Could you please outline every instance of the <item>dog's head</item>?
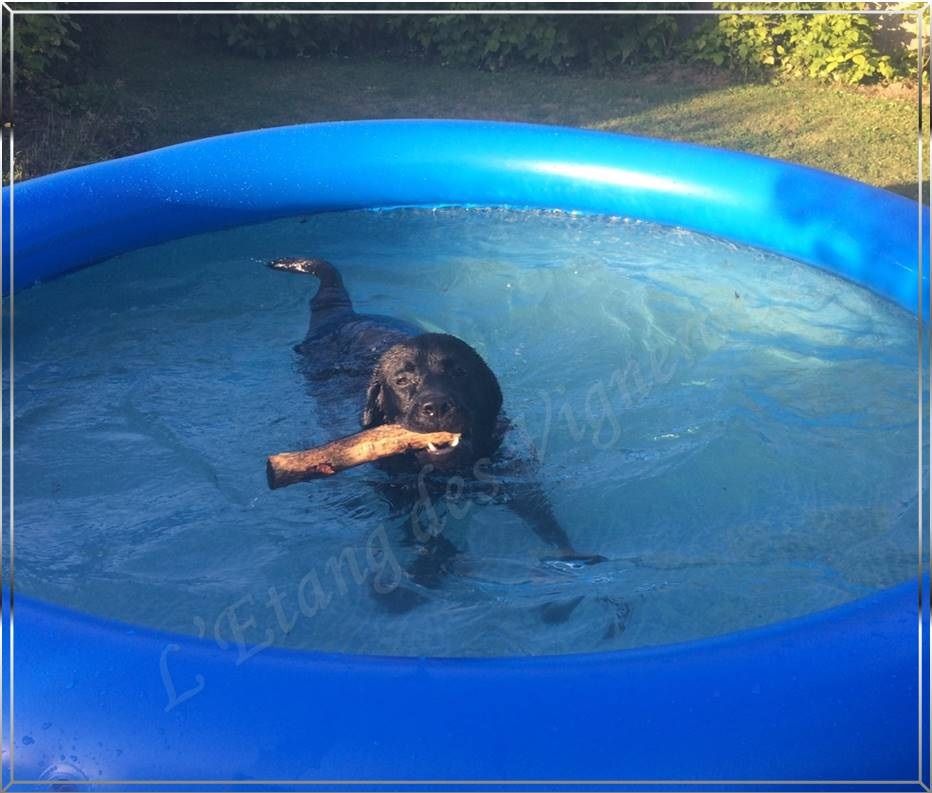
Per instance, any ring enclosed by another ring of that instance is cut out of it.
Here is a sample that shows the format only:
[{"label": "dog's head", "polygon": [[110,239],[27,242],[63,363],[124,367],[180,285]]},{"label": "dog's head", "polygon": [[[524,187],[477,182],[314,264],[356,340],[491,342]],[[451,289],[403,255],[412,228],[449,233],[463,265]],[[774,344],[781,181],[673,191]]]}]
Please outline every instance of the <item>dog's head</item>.
[{"label": "dog's head", "polygon": [[502,395],[497,379],[478,353],[460,339],[450,335],[429,333],[418,336],[395,345],[384,352],[376,364],[368,387],[362,421],[363,428],[386,424],[397,424],[419,432],[449,431],[462,434],[458,446],[417,452],[419,462],[432,464],[438,468],[449,468],[465,464],[491,453],[498,446],[497,422],[502,403]]}]

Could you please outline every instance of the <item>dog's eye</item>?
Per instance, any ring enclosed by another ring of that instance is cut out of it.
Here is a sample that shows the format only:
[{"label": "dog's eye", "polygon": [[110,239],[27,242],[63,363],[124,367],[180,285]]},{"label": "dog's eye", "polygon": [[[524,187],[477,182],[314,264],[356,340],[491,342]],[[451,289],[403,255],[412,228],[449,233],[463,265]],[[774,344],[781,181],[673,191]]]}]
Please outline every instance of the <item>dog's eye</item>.
[{"label": "dog's eye", "polygon": [[451,358],[444,358],[440,363],[445,374],[457,378],[461,378],[466,376],[466,372],[463,367],[457,364],[455,359]]},{"label": "dog's eye", "polygon": [[411,379],[408,375],[404,374],[400,374],[394,378],[394,383],[396,386],[403,387],[409,385],[411,381]]}]

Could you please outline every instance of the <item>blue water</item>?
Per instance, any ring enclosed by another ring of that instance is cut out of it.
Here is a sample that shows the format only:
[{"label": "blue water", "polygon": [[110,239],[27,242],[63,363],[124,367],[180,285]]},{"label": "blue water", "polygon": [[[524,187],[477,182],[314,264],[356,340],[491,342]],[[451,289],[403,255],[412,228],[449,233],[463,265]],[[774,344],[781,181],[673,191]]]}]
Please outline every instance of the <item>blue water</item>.
[{"label": "blue water", "polygon": [[[110,617],[211,638],[350,652],[453,655],[572,653],[682,641],[760,625],[840,604],[915,575],[917,561],[916,322],[908,313],[848,282],[785,259],[681,230],[618,219],[543,213],[446,209],[337,213],[250,226],[140,250],[23,292],[15,297],[15,590]],[[509,446],[536,463],[538,477],[577,548],[610,559],[591,568],[569,569],[541,561],[551,553],[500,498],[430,503],[460,555],[439,588],[419,588],[423,603],[407,613],[390,613],[371,595],[374,582],[389,583],[416,555],[376,486],[386,476],[371,467],[273,492],[265,487],[264,456],[316,444],[357,428],[357,403],[335,416],[323,414],[310,398],[291,346],[303,337],[314,279],[270,271],[261,265],[270,258],[301,253],[325,256],[339,265],[359,310],[388,314],[458,335],[479,350],[500,378],[514,429]]]}]

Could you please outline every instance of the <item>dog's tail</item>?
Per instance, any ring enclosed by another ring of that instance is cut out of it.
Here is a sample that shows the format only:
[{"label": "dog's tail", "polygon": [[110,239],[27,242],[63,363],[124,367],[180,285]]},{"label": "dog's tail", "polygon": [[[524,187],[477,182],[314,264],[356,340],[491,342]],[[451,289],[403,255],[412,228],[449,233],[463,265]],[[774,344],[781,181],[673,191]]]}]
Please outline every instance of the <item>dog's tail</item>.
[{"label": "dog's tail", "polygon": [[316,312],[325,310],[340,309],[352,310],[352,302],[339,272],[329,261],[319,258],[293,257],[295,258],[280,258],[269,262],[268,266],[273,269],[316,276],[319,280],[320,284],[318,291],[311,301],[311,309]]}]

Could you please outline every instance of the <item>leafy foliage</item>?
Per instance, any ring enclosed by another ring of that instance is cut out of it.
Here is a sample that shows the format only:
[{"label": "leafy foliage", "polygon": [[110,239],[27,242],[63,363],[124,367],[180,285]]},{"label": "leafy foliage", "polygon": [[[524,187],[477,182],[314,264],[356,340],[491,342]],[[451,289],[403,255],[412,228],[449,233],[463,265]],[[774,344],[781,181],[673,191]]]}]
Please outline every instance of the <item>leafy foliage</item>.
[{"label": "leafy foliage", "polygon": [[[519,63],[558,69],[580,66],[600,68],[637,61],[655,61],[671,53],[677,29],[674,17],[656,13],[656,5],[651,13],[628,15],[465,14],[397,15],[228,15],[187,18],[183,21],[195,35],[210,38],[233,50],[260,57],[319,54],[347,54],[360,51],[399,54],[494,70]],[[468,7],[473,10],[491,10],[495,4],[475,3]],[[594,9],[612,7],[606,4],[591,4]],[[386,7],[399,9],[400,4]]]},{"label": "leafy foliage", "polygon": [[417,54],[438,57],[441,61],[493,70],[521,63],[560,69],[583,66],[601,69],[637,61],[646,62],[659,60],[671,51],[677,28],[675,18],[665,14],[621,15],[586,15],[486,14],[448,15],[389,17],[388,27],[412,45]]},{"label": "leafy foliage", "polygon": [[182,30],[195,37],[210,39],[233,51],[261,58],[323,54],[342,54],[360,46],[367,38],[373,17],[358,15],[288,14],[196,15],[181,17]]},{"label": "leafy foliage", "polygon": [[924,84],[929,84],[930,44],[929,28],[932,9],[928,2],[899,2],[890,12],[900,14],[902,19],[909,19],[909,15],[922,15],[921,29],[926,32],[923,33],[921,49],[922,53],[922,62],[919,61],[919,46],[914,46],[919,42],[913,41],[913,46],[905,46],[894,52],[892,62],[897,76],[904,75],[914,80],[920,79]]},{"label": "leafy foliage", "polygon": [[[738,70],[749,76],[760,76],[774,70],[790,76],[803,76],[852,84],[891,79],[899,75],[889,56],[880,54],[873,42],[873,26],[869,17],[862,14],[812,14],[813,6],[807,3],[781,3],[777,8],[783,11],[797,11],[789,14],[722,14],[699,29],[682,47],[688,58]],[[866,3],[845,2],[833,4],[833,10],[852,12],[864,10]],[[715,8],[725,10],[749,10],[749,5],[741,3],[714,3]],[[758,5],[758,9],[770,10],[775,7]]]},{"label": "leafy foliage", "polygon": [[[67,14],[31,15],[26,12],[16,14],[13,29],[14,72],[17,89],[54,98],[60,95],[64,87],[65,68],[79,49],[76,38],[81,29],[80,25]],[[5,63],[8,56],[8,37],[3,35],[2,56]]]}]

